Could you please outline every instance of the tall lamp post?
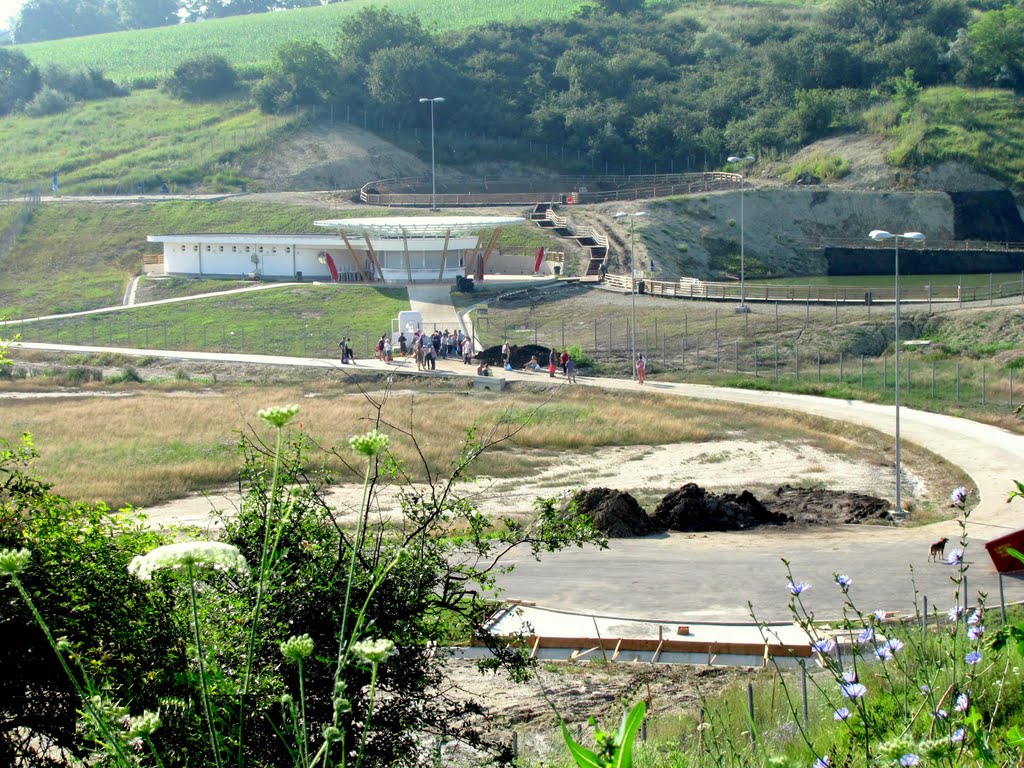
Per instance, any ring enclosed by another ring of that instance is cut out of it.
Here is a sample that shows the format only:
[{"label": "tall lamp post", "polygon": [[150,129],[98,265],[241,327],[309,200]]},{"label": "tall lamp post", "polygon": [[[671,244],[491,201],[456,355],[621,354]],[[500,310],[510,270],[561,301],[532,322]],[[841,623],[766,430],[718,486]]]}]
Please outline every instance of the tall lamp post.
[{"label": "tall lamp post", "polygon": [[648,215],[646,211],[632,212],[621,211],[614,214],[614,218],[630,217],[630,258],[631,280],[631,315],[630,338],[630,354],[631,378],[635,380],[636,376],[636,336],[635,332],[636,318],[636,280],[634,238],[634,228],[635,218]]},{"label": "tall lamp post", "polygon": [[434,107],[435,103],[442,103],[446,100],[442,97],[436,97],[432,98],[420,98],[419,103],[430,103],[431,127],[431,155],[432,187],[431,210],[437,210],[436,203],[436,182],[435,159],[434,120]]},{"label": "tall lamp post", "polygon": [[873,230],[868,234],[869,238],[876,241],[893,240],[895,255],[895,323],[894,334],[895,356],[895,384],[894,388],[895,400],[895,468],[896,475],[895,504],[897,514],[901,513],[901,449],[900,426],[900,346],[899,335],[900,325],[899,244],[900,240],[919,241],[925,240],[925,235],[919,232],[908,232],[901,234],[894,234],[884,230]]},{"label": "tall lamp post", "polygon": [[[745,176],[741,173],[741,195],[740,216],[741,238],[741,254],[740,297],[740,304],[737,308],[737,311],[742,313],[749,312],[749,308],[746,304],[745,299],[745,237],[744,214],[744,200]],[[756,161],[754,156],[749,155],[744,157],[736,156],[728,156],[727,161],[733,164],[746,164]]]}]

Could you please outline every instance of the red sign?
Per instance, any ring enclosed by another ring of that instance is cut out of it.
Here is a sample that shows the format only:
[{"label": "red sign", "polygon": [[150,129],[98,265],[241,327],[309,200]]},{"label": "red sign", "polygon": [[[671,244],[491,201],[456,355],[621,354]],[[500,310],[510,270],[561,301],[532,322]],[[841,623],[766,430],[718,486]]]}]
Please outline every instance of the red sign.
[{"label": "red sign", "polygon": [[1006,551],[1011,548],[1024,553],[1024,528],[987,542],[985,546],[998,573],[1006,573],[1024,570],[1024,563]]}]

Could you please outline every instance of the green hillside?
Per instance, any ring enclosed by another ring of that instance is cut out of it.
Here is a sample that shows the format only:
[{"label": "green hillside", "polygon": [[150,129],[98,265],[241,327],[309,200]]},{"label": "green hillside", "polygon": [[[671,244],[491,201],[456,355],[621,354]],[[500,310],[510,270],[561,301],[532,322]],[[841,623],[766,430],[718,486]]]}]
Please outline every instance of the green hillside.
[{"label": "green hillside", "polygon": [[215,166],[247,152],[257,151],[272,141],[278,132],[294,123],[294,116],[264,115],[243,100],[224,100],[194,104],[183,110],[181,102],[157,90],[141,90],[122,98],[76,103],[65,112],[40,118],[17,114],[0,119],[0,183],[28,182],[38,186],[47,185],[51,174],[58,171],[62,189],[79,194],[113,194],[134,191],[136,183],[144,183],[145,191],[153,191],[163,182],[193,186],[201,182],[211,191],[239,188],[230,174]]},{"label": "green hillside", "polygon": [[191,24],[52,41],[17,46],[37,65],[56,64],[70,68],[97,67],[122,84],[155,81],[167,76],[178,63],[202,53],[217,53],[239,68],[246,69],[265,64],[276,47],[290,40],[316,40],[329,49],[336,45],[342,21],[369,6],[385,6],[395,13],[416,15],[429,27],[440,31],[521,20],[566,18],[579,4],[578,0],[518,0],[514,3],[496,0],[351,0],[323,6],[205,21]]}]

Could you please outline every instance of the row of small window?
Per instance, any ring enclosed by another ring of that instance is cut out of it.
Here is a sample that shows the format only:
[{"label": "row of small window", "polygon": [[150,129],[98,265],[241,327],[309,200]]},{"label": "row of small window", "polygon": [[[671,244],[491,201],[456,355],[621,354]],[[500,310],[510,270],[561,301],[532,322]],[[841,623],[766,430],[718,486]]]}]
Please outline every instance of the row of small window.
[{"label": "row of small window", "polygon": [[[211,252],[213,246],[207,245],[205,247],[206,252]],[[251,248],[250,246],[244,246],[244,252],[250,252]],[[261,246],[255,249],[260,253],[264,252],[264,248]],[[193,251],[195,252],[199,250],[199,245],[193,245]],[[220,253],[224,251],[224,246],[222,245],[217,247]],[[232,246],[231,248],[233,252],[238,252],[238,246]],[[284,251],[286,253],[290,253],[290,247],[285,246]],[[187,246],[182,244],[181,249],[183,252],[187,250]],[[270,252],[276,253],[278,248],[272,247]]]}]

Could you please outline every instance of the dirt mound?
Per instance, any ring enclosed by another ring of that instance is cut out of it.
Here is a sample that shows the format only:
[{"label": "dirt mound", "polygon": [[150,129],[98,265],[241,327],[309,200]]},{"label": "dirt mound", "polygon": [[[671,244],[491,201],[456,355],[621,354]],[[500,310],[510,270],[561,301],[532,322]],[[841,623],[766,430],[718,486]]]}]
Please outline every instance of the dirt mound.
[{"label": "dirt mound", "polygon": [[786,485],[778,488],[772,498],[766,500],[767,507],[774,513],[786,516],[796,523],[813,525],[852,524],[874,521],[889,521],[891,504],[884,499],[860,493],[814,489],[801,489]]},{"label": "dirt mound", "polygon": [[738,495],[710,493],[694,483],[688,483],[665,496],[655,510],[654,519],[656,523],[672,530],[691,532],[706,531],[726,531],[743,530],[767,524],[778,525],[791,521],[786,515],[771,512],[747,490]]},{"label": "dirt mound", "polygon": [[[542,367],[547,367],[550,348],[529,344],[520,346],[512,346],[510,360],[514,369],[521,369],[528,363],[533,355],[537,356],[538,361]],[[502,362],[502,346],[498,345],[483,350],[476,355],[476,359],[486,362],[493,366],[500,366]]]},{"label": "dirt mound", "polygon": [[573,497],[578,513],[588,515],[594,526],[611,538],[622,538],[648,535],[662,530],[647,514],[631,494],[607,488],[593,488],[577,491]]}]

